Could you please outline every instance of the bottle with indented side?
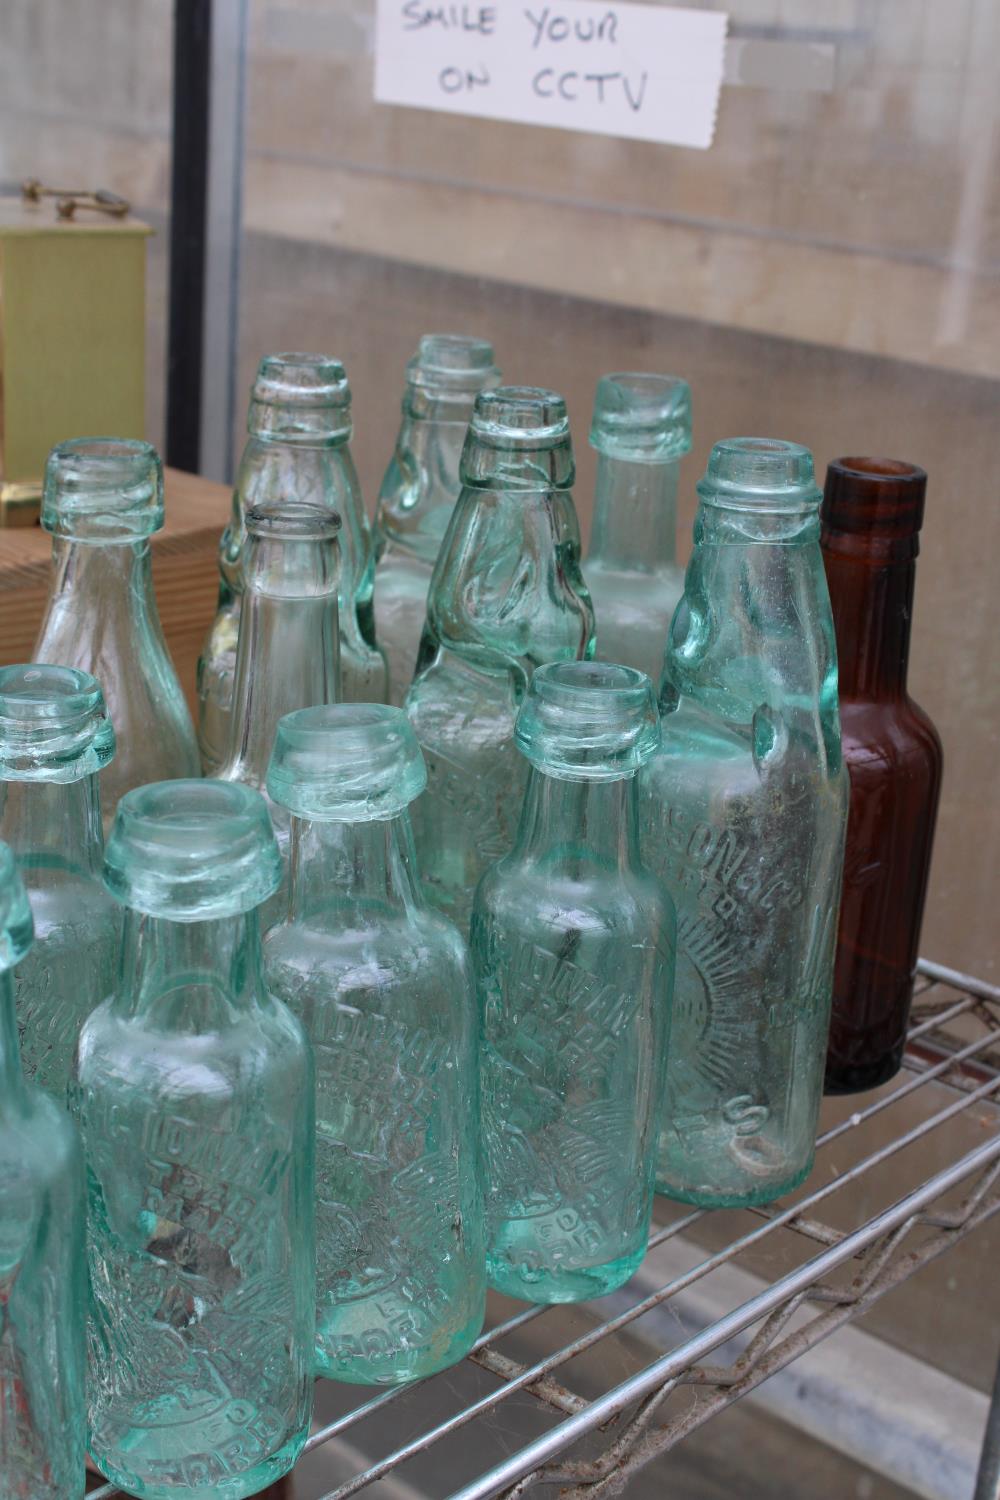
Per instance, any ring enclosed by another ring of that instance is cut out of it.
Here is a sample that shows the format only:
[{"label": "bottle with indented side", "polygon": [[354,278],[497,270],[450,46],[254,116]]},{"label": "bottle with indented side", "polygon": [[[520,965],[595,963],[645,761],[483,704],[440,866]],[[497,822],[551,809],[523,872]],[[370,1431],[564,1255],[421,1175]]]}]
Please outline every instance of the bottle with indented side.
[{"label": "bottle with indented side", "polygon": [[270,990],[298,1015],[314,1045],[317,1076],[317,1373],[348,1382],[390,1384],[423,1377],[463,1357],[480,1332],[484,1314],[485,1270],[478,1140],[477,1027],[466,948],[452,924],[426,906],[417,875],[408,808],[427,781],[420,750],[403,710],[381,705],[341,705],[297,712],[281,720],[269,775],[270,797],[291,815],[291,909],[289,919],[271,930],[265,944],[265,970]]},{"label": "bottle with indented side", "polygon": [[508,387],[479,393],[460,465],[463,485],[434,570],[416,675],[404,703],[426,758],[429,788],[413,809],[422,874],[429,897],[465,931],[475,886],[484,870],[511,847],[523,796],[527,768],[514,747],[514,719],[534,669],[542,663],[593,655],[593,611],[580,571],[579,527],[572,497],[574,465],[566,407],[561,396],[536,388]]},{"label": "bottle with indented side", "polygon": [[343,696],[349,700],[385,699],[388,675],[383,655],[375,644],[373,607],[374,553],[372,538],[349,445],[352,429],[350,388],[342,363],[325,355],[281,352],[262,358],[252,390],[248,418],[248,440],[242,454],[233,493],[232,518],[219,543],[220,589],[216,616],[204,646],[198,669],[199,741],[205,775],[215,771],[225,757],[229,740],[229,719],[233,711],[238,633],[243,592],[241,560],[245,545],[244,513],[251,506],[274,508],[290,502],[302,502],[337,513],[342,518],[340,600]]},{"label": "bottle with indented side", "polygon": [[33,664],[0,668],[0,837],[12,848],[33,909],[35,942],[18,967],[14,985],[24,1073],[65,1108],[73,1054],[82,1023],[113,988],[119,946],[120,910],[104,889],[101,877],[104,851],[99,776],[114,754],[115,738],[96,679],[73,668]]},{"label": "bottle with indented side", "polygon": [[128,789],[154,780],[198,774],[199,761],[193,724],[164,638],[154,595],[149,537],[164,525],[163,468],[157,452],[146,442],[109,438],[79,438],[58,445],[50,454],[46,468],[41,523],[53,536],[54,581],[33,654],[33,661],[77,668],[94,676],[100,684],[116,734],[117,753],[101,774],[103,816],[109,822],[119,797]]},{"label": "bottle with indented side", "polygon": [[460,458],[476,395],[500,381],[492,346],[485,340],[464,335],[425,334],[407,368],[401,423],[394,451],[380,489],[375,524],[378,558],[376,569],[375,608],[377,638],[388,659],[391,703],[401,704],[413,676],[434,563],[461,487]]},{"label": "bottle with indented side", "polygon": [[88,1390],[91,1455],[106,1476],[134,1496],[165,1500],[181,1491],[192,1500],[242,1500],[290,1469],[305,1443],[311,1414],[314,1299],[314,1085],[311,1050],[297,1019],[269,993],[263,979],[257,910],[280,881],[281,862],[264,800],[251,788],[208,780],[180,780],[137,789],[121,800],[108,842],[105,869],[107,888],[125,908],[122,961],[117,989],[91,1016],[81,1032],[73,1100],[82,1128],[87,1165],[91,1310]]},{"label": "bottle with indented side", "polygon": [[29,953],[32,941],[32,915],[12,851],[0,843],[0,1401],[0,1491],[6,1500],[82,1500],[85,1488],[85,1411],[84,1388],[86,1289],[84,1231],[84,1169],[77,1133],[64,1108],[23,1078],[19,1057],[12,971]]},{"label": "bottle with indented side", "polygon": [[701,498],[683,598],[672,621],[660,693],[664,744],[642,773],[643,856],[664,879],[677,907],[678,955],[674,1012],[657,1183],[667,1195],[708,1207],[761,1204],[792,1190],[811,1170],[828,1026],[847,803],[847,777],[841,754],[833,623],[819,545],[818,494],[809,450],[792,443],[750,437],[716,443],[698,492]]},{"label": "bottle with indented side", "polygon": [[901,1066],[912,994],[943,765],[941,741],[931,720],[907,693],[907,672],[916,565],[926,490],[926,472],[911,463],[876,458],[844,458],[828,466],[821,518],[821,545],[832,602],[840,668],[840,710],[844,758],[850,774],[850,804],[826,1078],[828,1092],[852,1092],[875,1087],[891,1078]]},{"label": "bottle with indented side", "polygon": [[683,591],[684,573],[676,562],[676,512],[680,460],[691,448],[691,403],[688,383],[673,376],[640,373],[622,373],[601,377],[596,390],[590,440],[598,455],[594,513],[585,574],[594,605],[598,658],[631,665],[658,681],[666,632]]},{"label": "bottle with indented side", "polygon": [[645,674],[613,664],[572,662],[538,668],[517,717],[516,744],[531,768],[515,848],[484,875],[475,895],[470,939],[483,1030],[481,1061],[489,1281],[505,1294],[547,1304],[602,1296],[628,1280],[643,1258],[648,1237],[674,969],[675,920],[671,898],[639,858],[638,773],[659,745],[660,731],[653,685]]}]

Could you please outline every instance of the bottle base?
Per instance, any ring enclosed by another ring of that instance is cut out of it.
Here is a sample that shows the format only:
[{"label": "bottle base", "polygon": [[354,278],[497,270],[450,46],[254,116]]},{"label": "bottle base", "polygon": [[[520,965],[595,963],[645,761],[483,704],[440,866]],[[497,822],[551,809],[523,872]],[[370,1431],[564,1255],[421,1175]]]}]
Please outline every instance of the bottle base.
[{"label": "bottle base", "polygon": [[549,1305],[586,1301],[606,1295],[624,1285],[641,1265],[646,1251],[645,1239],[642,1246],[630,1255],[593,1267],[542,1269],[529,1269],[526,1265],[516,1266],[507,1260],[487,1256],[487,1282],[493,1290],[514,1298],[538,1304]]},{"label": "bottle base", "polygon": [[394,1361],[337,1355],[319,1345],[315,1347],[313,1371],[316,1376],[342,1383],[366,1386],[387,1387],[404,1385],[435,1374],[460,1362],[472,1347],[482,1330],[484,1311],[480,1311],[478,1315],[453,1336],[442,1350],[439,1340],[435,1346],[419,1348],[400,1355]]},{"label": "bottle base", "polygon": [[[176,1460],[174,1465],[168,1455],[158,1461],[156,1476],[144,1475],[136,1469],[120,1466],[112,1456],[95,1447],[89,1449],[90,1455],[103,1476],[129,1494],[144,1500],[171,1500],[179,1495],[185,1500],[246,1500],[281,1478],[293,1468],[304,1447],[309,1431],[308,1422],[278,1449],[251,1467],[236,1473],[232,1471],[232,1457],[210,1446],[212,1439],[207,1433],[204,1451],[196,1451],[197,1429],[185,1428],[185,1436],[195,1451]],[[138,1433],[138,1441],[149,1438],[149,1428]],[[131,1434],[125,1434],[124,1445],[128,1444]]]},{"label": "bottle base", "polygon": [[847,1065],[828,1060],[824,1083],[824,1093],[831,1096],[855,1094],[872,1090],[890,1081],[902,1068],[903,1046],[872,1062],[861,1065]]},{"label": "bottle base", "polygon": [[806,1164],[796,1173],[779,1181],[758,1185],[744,1191],[717,1192],[681,1186],[665,1181],[658,1180],[655,1189],[658,1194],[669,1199],[702,1208],[749,1208],[765,1205],[792,1192],[804,1183],[813,1169],[815,1155],[811,1154]]}]

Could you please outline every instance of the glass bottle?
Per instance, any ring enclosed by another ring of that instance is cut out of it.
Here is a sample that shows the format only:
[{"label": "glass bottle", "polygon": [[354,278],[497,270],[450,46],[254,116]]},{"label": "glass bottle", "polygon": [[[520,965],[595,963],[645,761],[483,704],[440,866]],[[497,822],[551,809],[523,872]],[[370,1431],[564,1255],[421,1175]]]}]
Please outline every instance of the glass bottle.
[{"label": "glass bottle", "polygon": [[625,372],[601,377],[596,388],[590,442],[598,454],[594,514],[585,572],[595,611],[598,656],[605,660],[630,665],[658,680],[666,632],[683,590],[684,572],[676,563],[676,510],[680,460],[691,448],[691,401],[688,383],[673,376]]},{"label": "glass bottle", "polygon": [[386,698],[387,670],[384,657],[375,645],[373,607],[374,547],[349,444],[352,432],[351,391],[342,363],[327,356],[304,353],[269,354],[261,360],[251,394],[248,418],[248,440],[242,454],[233,493],[232,518],[219,543],[220,585],[217,613],[204,646],[198,669],[199,741],[205,775],[215,772],[226,756],[234,697],[237,645],[243,589],[241,559],[245,543],[244,514],[249,506],[273,508],[294,500],[335,512],[342,518],[340,618],[343,694],[348,701]]},{"label": "glass bottle", "polygon": [[841,757],[835,639],[819,543],[818,503],[811,453],[796,444],[749,437],[716,443],[698,490],[701,500],[683,595],[668,638],[660,696],[664,742],[642,776],[643,856],[665,880],[678,912],[678,958],[664,1118],[659,1147],[658,1186],[670,1196],[705,1206],[761,1204],[793,1189],[811,1170],[828,1024],[847,801],[847,780]]},{"label": "glass bottle", "polygon": [[408,808],[427,782],[422,757],[405,713],[386,705],[344,705],[303,710],[281,720],[269,775],[270,795],[292,815],[291,912],[264,943],[267,984],[300,1018],[314,1046],[317,1074],[317,1322],[315,1362],[317,1373],[353,1383],[392,1384],[430,1374],[463,1357],[479,1334],[484,1316],[485,1269],[478,1145],[477,1031],[466,947],[452,924],[428,908],[419,887]]},{"label": "glass bottle", "polygon": [[100,881],[104,849],[98,774],[114,755],[115,739],[100,687],[89,674],[67,667],[31,664],[0,668],[0,837],[12,848],[33,909],[36,942],[19,965],[14,987],[25,1076],[65,1106],[74,1049],[83,1021],[113,987],[119,943],[120,913]]},{"label": "glass bottle", "polygon": [[0,1404],[0,1492],[6,1500],[83,1500],[85,1485],[84,1325],[86,1302],[84,1243],[84,1173],[78,1135],[64,1109],[23,1077],[19,1056],[12,971],[28,955],[32,941],[32,915],[12,851],[0,843]]},{"label": "glass bottle", "polygon": [[193,724],[164,638],[154,595],[149,537],[163,526],[164,512],[162,461],[146,442],[109,438],[79,438],[55,446],[47,463],[40,523],[53,535],[54,581],[33,654],[36,662],[75,667],[94,676],[100,684],[116,734],[117,754],[101,773],[102,812],[108,822],[123,792],[154,780],[198,774],[199,764]]},{"label": "glass bottle", "polygon": [[81,1033],[74,1096],[83,1132],[89,1186],[90,1354],[88,1385],[91,1455],[105,1475],[133,1495],[163,1500],[181,1491],[192,1500],[235,1500],[255,1493],[293,1466],[307,1435],[311,1409],[314,1294],[313,1176],[314,1096],[311,1050],[298,1022],[264,986],[257,909],[279,883],[280,859],[263,798],[249,787],[183,779],[137,789],[121,800],[109,839],[104,874],[109,891],[126,907],[118,989],[90,1016]]},{"label": "glass bottle", "polygon": [[535,672],[517,719],[516,742],[531,768],[515,848],[484,875],[476,893],[471,926],[473,959],[483,1030],[482,1083],[489,1281],[500,1292],[540,1303],[565,1302],[603,1295],[627,1281],[645,1254],[654,1188],[655,1159],[673,978],[675,923],[671,899],[639,858],[638,772],[660,743],[654,687],[646,675],[619,665],[574,662],[548,665]]},{"label": "glass bottle", "polygon": [[421,337],[417,352],[406,368],[407,382],[402,404],[402,422],[379,495],[375,524],[378,556],[375,597],[376,634],[388,658],[391,703],[401,704],[413,676],[433,566],[462,484],[458,468],[476,394],[500,381],[490,342],[464,335],[432,334]]},{"label": "glass bottle", "polygon": [[826,1077],[827,1091],[841,1093],[874,1087],[890,1079],[900,1068],[910,1008],[942,772],[942,747],[935,726],[908,694],[906,682],[916,565],[926,490],[926,473],[910,463],[872,458],[844,458],[828,466],[821,518],[821,541],[836,630],[840,673],[840,711],[844,758],[850,774],[850,803]]},{"label": "glass bottle", "polygon": [[[341,687],[338,615],[340,516],[329,508],[305,501],[271,502],[249,507],[245,514],[242,556],[243,592],[227,755],[216,773],[218,779],[243,783],[262,793],[267,801],[283,857],[288,852],[289,818],[286,810],[271,803],[266,790],[267,770],[280,718],[297,709],[338,701]],[[269,903],[264,927],[275,912],[273,903]]]},{"label": "glass bottle", "polygon": [[504,387],[478,395],[462,456],[462,488],[434,569],[416,674],[404,702],[427,762],[428,788],[413,810],[422,875],[429,897],[465,932],[475,886],[484,870],[511,847],[523,796],[527,768],[514,747],[514,720],[532,673],[540,663],[593,656],[593,608],[579,569],[579,527],[572,497],[574,461],[564,398],[536,388]]}]

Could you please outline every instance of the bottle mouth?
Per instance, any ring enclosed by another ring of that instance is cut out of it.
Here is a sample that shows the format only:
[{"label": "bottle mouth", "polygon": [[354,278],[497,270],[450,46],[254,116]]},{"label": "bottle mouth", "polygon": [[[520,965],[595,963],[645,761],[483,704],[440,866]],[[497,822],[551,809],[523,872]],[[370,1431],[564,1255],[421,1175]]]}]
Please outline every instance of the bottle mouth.
[{"label": "bottle mouth", "polygon": [[808,512],[818,506],[821,494],[815,482],[813,457],[809,449],[800,444],[777,439],[749,437],[723,440],[713,446],[705,474],[696,487],[703,503],[727,509],[772,514],[792,514]]},{"label": "bottle mouth", "polygon": [[115,736],[100,686],[91,675],[77,669],[45,664],[22,664],[0,668],[0,779],[68,783],[99,772],[115,755]]},{"label": "bottle mouth", "polygon": [[667,462],[679,459],[691,449],[691,393],[687,382],[675,376],[638,372],[625,372],[601,376],[596,389],[589,443],[598,451],[612,457],[635,462]]},{"label": "bottle mouth", "polygon": [[327,542],[337,539],[342,527],[342,520],[339,513],[329,508],[306,501],[262,501],[248,506],[244,512],[244,524],[247,535],[254,538],[283,542]]},{"label": "bottle mouth", "polygon": [[400,709],[383,704],[333,704],[300,710],[280,719],[267,777],[268,792],[274,801],[301,818],[355,823],[396,817],[425,789],[427,777],[422,752],[406,714]]},{"label": "bottle mouth", "polygon": [[486,340],[468,335],[441,333],[432,333],[421,336],[416,354],[407,365],[407,380],[412,386],[473,395],[488,384],[495,385],[500,378],[492,345]]},{"label": "bottle mouth", "polygon": [[0,842],[0,970],[7,971],[16,966],[30,950],[34,939],[34,923],[28,897],[12,849],[5,843]]},{"label": "bottle mouth", "polygon": [[477,394],[469,432],[470,439],[490,448],[538,450],[557,447],[569,439],[570,432],[566,404],[562,396],[549,390],[524,386],[503,386]]},{"label": "bottle mouth", "polygon": [[534,767],[552,777],[571,780],[610,781],[633,775],[655,754],[661,743],[660,721],[652,682],[644,672],[612,663],[574,661],[549,664],[536,670],[518,716],[514,733],[517,746]]},{"label": "bottle mouth", "polygon": [[266,355],[261,359],[252,389],[248,427],[251,434],[284,442],[317,443],[348,440],[352,433],[350,385],[342,362],[328,355],[302,352],[286,352]]},{"label": "bottle mouth", "polygon": [[147,914],[182,922],[220,919],[252,910],[277,890],[282,874],[281,860],[266,803],[258,791],[238,783],[190,779],[155,783],[127,792],[118,804],[105,855],[104,884],[120,903]]},{"label": "bottle mouth", "polygon": [[828,466],[820,515],[823,526],[833,531],[862,534],[891,539],[914,535],[921,529],[925,507],[927,474],[920,466],[906,461],[874,457],[846,457],[833,460]]},{"label": "bottle mouth", "polygon": [[107,437],[81,437],[58,444],[47,457],[40,522],[52,535],[93,542],[132,541],[150,536],[164,525],[163,466],[157,451],[145,441]]}]

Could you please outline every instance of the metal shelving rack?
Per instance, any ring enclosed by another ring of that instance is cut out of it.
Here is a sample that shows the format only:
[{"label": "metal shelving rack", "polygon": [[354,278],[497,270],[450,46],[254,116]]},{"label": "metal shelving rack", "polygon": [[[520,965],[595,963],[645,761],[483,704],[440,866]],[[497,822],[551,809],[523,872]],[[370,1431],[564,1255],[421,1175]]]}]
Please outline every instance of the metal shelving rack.
[{"label": "metal shelving rack", "polygon": [[[413,1424],[405,1405],[416,1387],[396,1388],[369,1397],[310,1436],[307,1452],[358,1429],[355,1443],[391,1449],[321,1498],[342,1500],[366,1490],[378,1497],[380,1483],[411,1460],[497,1419],[517,1392],[533,1397],[549,1423],[545,1431],[450,1495],[449,1500],[553,1494],[572,1500],[620,1494],[638,1470],[844,1325],[864,1315],[879,1299],[974,1231],[1000,1207],[1000,987],[922,960],[904,1071],[885,1090],[855,1099],[856,1110],[819,1137],[818,1165],[834,1142],[853,1159],[834,1175],[817,1170],[792,1204],[733,1214],[742,1231],[729,1243],[650,1291],[642,1276],[616,1296],[613,1316],[606,1316],[607,1298],[585,1333],[527,1364],[503,1350],[536,1319],[558,1320],[553,1309],[530,1307],[484,1331],[469,1358],[491,1387],[393,1448],[390,1435]],[[592,1350],[607,1349],[642,1318],[725,1265],[781,1241],[784,1258],[805,1257],[770,1283],[627,1377],[585,1397],[573,1389],[573,1362]],[[897,1167],[911,1148],[945,1157],[957,1131],[946,1127],[963,1118],[984,1136],[901,1196],[892,1196]],[[1000,1496],[1000,1408],[995,1397],[983,1457],[975,1500]],[[707,1214],[691,1210],[654,1229],[651,1250],[691,1231]],[[716,1364],[712,1358],[740,1333],[749,1338],[736,1357]],[[849,1222],[858,1200],[885,1199],[860,1223]],[[879,1116],[880,1145],[863,1150],[867,1124]],[[121,1492],[105,1485],[88,1500],[108,1500]]]}]

